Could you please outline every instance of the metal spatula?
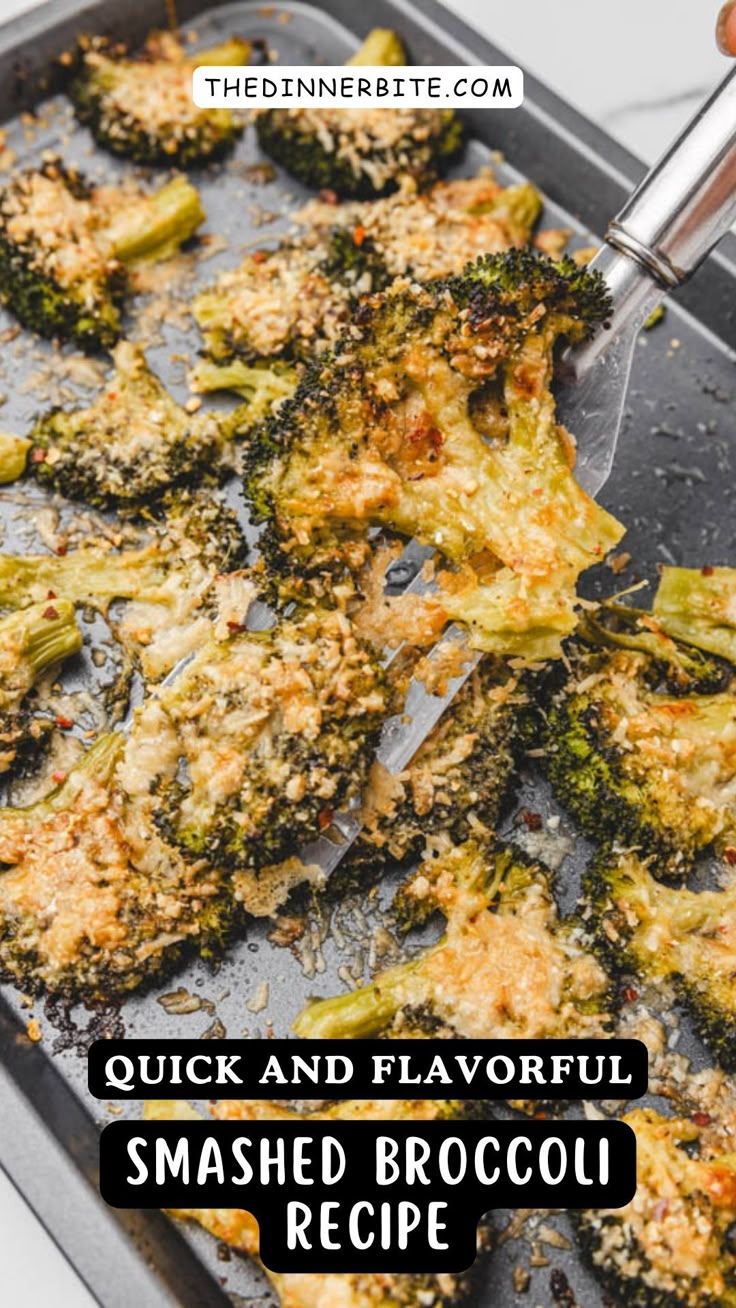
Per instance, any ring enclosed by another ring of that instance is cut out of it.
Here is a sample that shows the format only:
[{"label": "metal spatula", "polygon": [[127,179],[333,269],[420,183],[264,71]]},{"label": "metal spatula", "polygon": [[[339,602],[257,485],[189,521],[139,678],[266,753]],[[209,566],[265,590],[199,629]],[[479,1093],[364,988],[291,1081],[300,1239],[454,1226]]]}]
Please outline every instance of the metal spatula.
[{"label": "metal spatula", "polygon": [[[557,406],[558,419],[578,440],[576,476],[588,493],[596,495],[610,474],[622,421],[636,340],[645,320],[669,292],[688,280],[736,220],[736,73],[733,69],[645,179],[607,230],[606,242],[590,265],[602,273],[611,291],[613,311],[608,327],[563,360],[562,387]],[[411,682],[403,714],[385,724],[377,758],[394,775],[405,768],[483,655],[468,649],[465,630],[453,624],[430,654],[431,659],[446,657],[449,642],[467,647],[467,659],[461,673],[450,681],[444,696],[430,695],[419,681]],[[359,810],[336,814],[331,830],[300,851],[302,860],[330,872],[337,866],[361,831]],[[404,593],[426,591],[427,586],[419,573]]]}]

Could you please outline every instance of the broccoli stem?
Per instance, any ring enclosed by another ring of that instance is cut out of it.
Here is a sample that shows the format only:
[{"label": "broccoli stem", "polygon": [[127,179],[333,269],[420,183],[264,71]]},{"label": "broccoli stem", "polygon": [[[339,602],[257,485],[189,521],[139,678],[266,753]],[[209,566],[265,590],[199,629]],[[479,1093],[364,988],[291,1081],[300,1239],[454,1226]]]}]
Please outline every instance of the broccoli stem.
[{"label": "broccoli stem", "polygon": [[528,240],[530,233],[542,211],[543,203],[540,193],[532,183],[526,182],[501,190],[492,200],[470,207],[468,213],[480,215],[493,215],[506,222],[510,228],[521,231],[523,240]]},{"label": "broccoli stem", "polygon": [[404,46],[397,33],[389,29],[375,28],[367,36],[360,47],[351,58],[346,61],[347,66],[404,66],[407,62],[407,54]]},{"label": "broccoli stem", "polygon": [[248,63],[252,47],[250,42],[234,37],[218,45],[202,51],[194,51],[191,56],[192,61],[201,66],[240,66]]},{"label": "broccoli stem", "polygon": [[622,630],[613,629],[589,613],[581,613],[576,632],[590,645],[639,651],[650,656],[659,663],[666,665],[673,672],[683,675],[705,685],[711,679],[717,684],[722,678],[722,672],[693,647],[689,648],[671,638],[658,620],[654,630],[651,625],[651,615],[645,611],[613,602],[601,605],[601,618],[612,617]]},{"label": "broccoli stem", "polygon": [[99,738],[68,774],[65,780],[41,800],[22,808],[3,807],[0,811],[0,831],[4,822],[22,819],[34,823],[44,821],[55,813],[71,808],[76,798],[90,779],[105,786],[112,777],[125,744],[125,738],[121,732],[112,732]]},{"label": "broccoli stem", "polygon": [[128,265],[144,260],[163,259],[176,252],[183,242],[190,238],[206,218],[197,190],[183,177],[177,177],[154,193],[121,208],[111,221],[103,230],[112,245],[115,256]]},{"label": "broccoli stem", "polygon": [[32,443],[29,439],[5,432],[0,432],[0,486],[13,482],[23,475],[26,467],[27,455]]},{"label": "broccoli stem", "polygon": [[208,360],[200,360],[188,377],[190,388],[197,393],[207,393],[220,390],[229,390],[238,394],[248,402],[246,417],[250,424],[270,414],[274,405],[288,398],[294,392],[297,382],[296,371],[286,368],[280,370],[250,366],[242,360],[235,359],[226,364],[218,364]]},{"label": "broccoli stem", "polygon": [[404,982],[415,972],[420,969],[427,959],[440,950],[444,944],[441,940],[438,945],[421,953],[409,962],[387,970],[370,984],[350,993],[312,1002],[298,1016],[292,1028],[299,1037],[324,1039],[337,1038],[363,1039],[378,1035],[390,1026],[404,1002]]},{"label": "broccoli stem", "polygon": [[79,652],[82,644],[82,637],[75,619],[74,606],[67,599],[44,602],[11,614],[0,621],[0,649],[11,649],[29,666],[34,680],[47,667]]},{"label": "broccoli stem", "polygon": [[664,566],[653,606],[653,613],[663,630],[671,637],[736,663],[736,568],[721,567],[701,570]]},{"label": "broccoli stem", "polygon": [[104,608],[114,599],[133,599],[143,595],[147,600],[164,602],[167,596],[164,586],[167,574],[159,562],[155,545],[119,554],[82,549],[64,556],[42,555],[0,555],[0,606],[22,608],[30,597],[41,596],[51,590],[74,603]]}]

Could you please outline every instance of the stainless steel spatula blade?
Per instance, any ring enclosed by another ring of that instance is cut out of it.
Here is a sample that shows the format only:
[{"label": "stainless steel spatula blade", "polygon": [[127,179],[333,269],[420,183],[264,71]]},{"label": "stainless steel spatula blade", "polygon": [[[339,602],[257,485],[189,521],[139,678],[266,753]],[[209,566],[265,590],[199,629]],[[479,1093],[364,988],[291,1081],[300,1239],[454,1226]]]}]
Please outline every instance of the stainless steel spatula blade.
[{"label": "stainless steel spatula blade", "polygon": [[615,307],[611,325],[599,333],[584,349],[571,351],[562,361],[556,403],[557,420],[574,439],[577,450],[575,477],[590,496],[596,497],[610,475],[625,412],[627,395],[637,341],[644,321],[661,301],[664,291],[628,259],[604,246],[590,266],[601,272],[610,288]]}]

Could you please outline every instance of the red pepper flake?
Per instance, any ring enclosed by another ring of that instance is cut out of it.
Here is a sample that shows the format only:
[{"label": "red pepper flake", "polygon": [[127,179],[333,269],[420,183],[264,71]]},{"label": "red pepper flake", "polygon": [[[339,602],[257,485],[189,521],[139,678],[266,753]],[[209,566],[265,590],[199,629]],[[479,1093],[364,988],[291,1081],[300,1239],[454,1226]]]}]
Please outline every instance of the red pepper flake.
[{"label": "red pepper flake", "polygon": [[58,611],[52,606],[54,605],[50,605],[44,610],[42,615],[44,619],[51,620],[58,618]]},{"label": "red pepper flake", "polygon": [[256,250],[252,256],[253,262],[256,264],[261,264],[266,260],[267,256],[266,251],[262,250]]},{"label": "red pepper flake", "polygon": [[357,224],[353,232],[353,242],[357,247],[361,247],[365,240],[366,236],[366,231],[363,225]]},{"label": "red pepper flake", "polygon": [[109,391],[106,398],[110,401],[114,401],[118,395],[117,391]]},{"label": "red pepper flake", "polygon": [[67,730],[74,727],[74,720],[63,716],[56,716],[55,721],[56,725],[61,729]]},{"label": "red pepper flake", "polygon": [[57,595],[55,591],[51,589],[47,591],[46,599],[51,600],[56,599]]},{"label": "red pepper flake", "polygon": [[57,785],[61,784],[66,780],[67,774],[64,770],[57,770],[51,773],[51,777],[52,781]]},{"label": "red pepper flake", "polygon": [[430,426],[425,426],[420,423],[409,431],[407,441],[412,445],[417,445],[421,443],[426,443],[433,452],[438,453],[444,443],[444,436],[437,428]]},{"label": "red pepper flake", "polygon": [[66,556],[68,549],[68,545],[62,542],[56,546],[54,551],[56,555],[62,557]]},{"label": "red pepper flake", "polygon": [[547,1120],[549,1115],[546,1111],[542,1110],[538,1110],[534,1112],[533,1116],[535,1120]]},{"label": "red pepper flake", "polygon": [[530,831],[539,831],[542,827],[542,818],[540,814],[531,811],[527,809],[523,809],[519,814],[520,818],[525,824]]},{"label": "red pepper flake", "polygon": [[733,846],[729,846],[724,849],[724,857],[726,862],[731,866],[736,866],[736,847]]},{"label": "red pepper flake", "polygon": [[243,624],[233,620],[228,620],[226,624],[229,631],[234,634],[241,633],[244,629]]},{"label": "red pepper flake", "polygon": [[37,464],[46,461],[47,456],[47,452],[42,449],[34,448],[31,453],[31,461]]},{"label": "red pepper flake", "polygon": [[701,567],[701,575],[705,577],[711,577],[714,573],[715,570],[713,566],[709,565]]},{"label": "red pepper flake", "polygon": [[318,815],[318,825],[321,830],[328,828],[332,824],[334,815],[333,809],[329,807],[324,807]]},{"label": "red pepper flake", "polygon": [[634,988],[630,986],[626,986],[623,991],[623,997],[626,1003],[637,1001],[640,993]]},{"label": "red pepper flake", "polygon": [[712,1118],[710,1114],[706,1112],[696,1111],[691,1114],[691,1119],[695,1125],[702,1127],[708,1126],[712,1122]]},{"label": "red pepper flake", "polygon": [[334,190],[328,188],[324,188],[319,191],[319,197],[322,202],[335,205],[339,202],[339,198],[337,194]]}]

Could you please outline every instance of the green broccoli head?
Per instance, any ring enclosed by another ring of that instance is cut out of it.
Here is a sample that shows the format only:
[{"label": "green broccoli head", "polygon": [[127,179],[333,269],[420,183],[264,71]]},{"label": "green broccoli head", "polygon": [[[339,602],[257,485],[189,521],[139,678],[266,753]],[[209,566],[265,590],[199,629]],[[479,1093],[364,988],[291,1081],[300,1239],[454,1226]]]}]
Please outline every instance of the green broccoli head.
[{"label": "green broccoli head", "polygon": [[24,325],[44,336],[74,341],[85,350],[109,349],[121,334],[121,312],[128,283],[128,266],[143,259],[165,257],[192,235],[204,218],[197,192],[181,178],[148,195],[132,185],[92,188],[80,174],[50,160],[40,169],[23,172],[0,191],[0,296]]},{"label": "green broccoli head", "polygon": [[514,770],[520,744],[521,718],[527,698],[518,678],[503,661],[488,655],[473,673],[401,775],[392,777],[380,763],[373,764],[364,796],[362,812],[364,825],[360,838],[342,865],[348,875],[364,866],[380,869],[387,860],[398,861],[419,855],[427,839],[445,832],[457,843],[486,834],[490,841]]},{"label": "green broccoli head", "polygon": [[[539,658],[559,655],[561,638],[573,629],[576,578],[619,540],[623,528],[580,489],[571,469],[569,441],[557,425],[551,389],[554,346],[561,333],[579,339],[608,308],[598,278],[512,251],[470,265],[459,281],[421,286],[398,279],[386,292],[363,301],[355,318],[359,331],[345,338],[328,358],[308,369],[296,392],[249,445],[245,484],[257,515],[268,525],[261,544],[276,569],[301,571],[360,566],[367,554],[369,527],[382,524],[438,549],[452,569],[441,576],[437,604],[447,618],[465,622],[478,648]],[[532,286],[550,292],[550,304],[533,300]],[[519,279],[518,304],[508,290]]]},{"label": "green broccoli head", "polygon": [[463,1038],[546,1038],[603,1034],[609,1025],[607,977],[593,956],[582,948],[576,928],[559,919],[546,870],[511,850],[490,850],[468,843],[454,848],[446,842],[437,842],[403,894],[402,912],[406,918],[412,899],[417,903],[417,921],[425,919],[428,909],[438,908],[447,918],[446,934],[436,945],[415,955],[409,961],[379,973],[370,985],[346,995],[312,1002],[298,1017],[293,1030],[307,1038],[367,1038],[382,1034],[402,1036],[444,1035]]},{"label": "green broccoli head", "polygon": [[736,887],[699,891],[664,885],[652,874],[658,871],[657,860],[643,861],[635,852],[617,853],[601,853],[588,876],[587,892],[596,934],[602,953],[614,968],[628,967],[645,983],[656,985],[663,980],[671,981],[691,1011],[696,1026],[725,1068],[736,1069]]},{"label": "green broccoli head", "polygon": [[[371,199],[395,191],[402,178],[412,178],[419,187],[427,186],[443,174],[462,149],[465,133],[461,122],[452,110],[283,109],[260,110],[255,118],[260,147],[302,183],[319,191],[328,191],[343,199]],[[394,66],[406,63],[406,55],[396,34],[376,28],[349,63]]]},{"label": "green broccoli head", "polygon": [[210,952],[222,941],[231,920],[232,909],[223,874],[209,867],[192,867],[160,839],[151,823],[150,796],[126,794],[117,777],[125,741],[119,732],[100,738],[55,791],[30,807],[0,811],[0,971],[30,994],[42,990],[74,1001],[110,999],[134,989],[172,963],[188,943]]},{"label": "green broccoli head", "polygon": [[295,616],[266,631],[235,630],[227,639],[211,642],[199,651],[173,684],[140,710],[135,729],[137,736],[152,731],[171,748],[161,750],[162,770],[155,783],[161,830],[191,858],[204,858],[236,867],[260,867],[278,862],[321,828],[329,826],[333,811],[360,793],[384,714],[386,701],[380,666],[358,641],[347,619],[337,611],[321,608]]},{"label": "green broccoli head", "polygon": [[203,164],[229,153],[244,128],[243,116],[230,110],[197,108],[191,97],[191,76],[197,65],[243,65],[249,63],[252,44],[235,37],[214,48],[188,53],[172,33],[152,33],[138,56],[130,57],[125,47],[101,37],[81,38],[77,52],[75,74],[68,90],[78,119],[89,128],[98,144],[141,165],[174,165],[185,167]]},{"label": "green broccoli head", "polygon": [[452,110],[281,109],[261,110],[255,120],[260,147],[273,159],[306,186],[319,191],[332,191],[340,198],[368,200],[395,191],[402,177],[411,177],[419,187],[425,187],[444,174],[461,151],[464,143],[464,128]]},{"label": "green broccoli head", "polygon": [[637,1108],[622,1119],[635,1130],[637,1147],[637,1188],[635,1198],[622,1210],[585,1210],[578,1219],[578,1235],[585,1255],[611,1294],[633,1308],[732,1308],[736,1301],[736,1258],[732,1227],[736,1218],[736,1159],[732,1151],[733,1122],[700,1124],[693,1118],[664,1117],[652,1108]]},{"label": "green broccoli head", "polygon": [[33,714],[27,702],[29,694],[38,680],[46,670],[79,652],[83,640],[75,619],[74,606],[67,601],[54,599],[29,607],[0,619],[0,775],[32,760],[52,730],[51,719]]},{"label": "green broccoli head", "polygon": [[38,420],[31,433],[33,448],[30,465],[39,483],[53,490],[98,507],[133,508],[158,500],[178,484],[195,486],[222,473],[225,465],[224,426],[213,413],[189,413],[175,401],[158,378],[148,368],[143,351],[124,340],[114,348],[114,371],[97,399],[89,406],[73,410],[53,409]]},{"label": "green broccoli head", "polygon": [[572,661],[570,679],[549,708],[547,731],[547,768],[557,795],[591,837],[601,843],[629,843],[657,856],[660,874],[673,878],[685,876],[697,853],[713,845],[722,850],[732,840],[736,818],[732,783],[736,742],[736,701],[728,672],[715,661],[675,644],[645,614],[642,629],[616,633],[587,620],[582,632],[599,643],[599,648],[578,647]]},{"label": "green broccoli head", "polygon": [[500,256],[492,254],[479,258],[459,275],[448,278],[444,284],[456,303],[467,310],[468,321],[478,332],[497,334],[508,345],[525,339],[538,322],[572,341],[582,340],[611,315],[610,293],[602,276],[580,266],[568,255],[558,260],[542,259],[529,248],[513,248]]}]

